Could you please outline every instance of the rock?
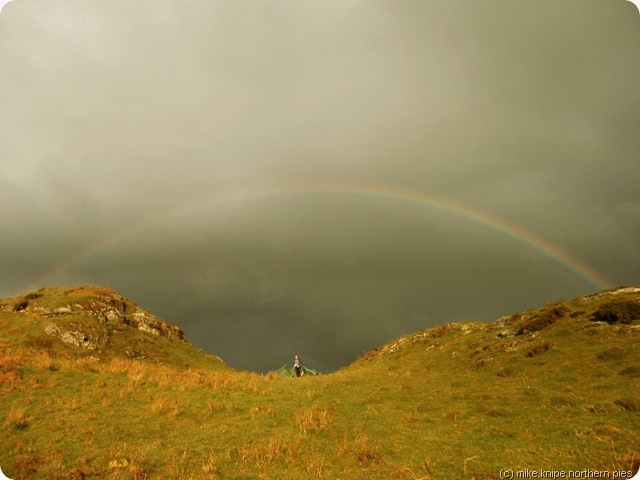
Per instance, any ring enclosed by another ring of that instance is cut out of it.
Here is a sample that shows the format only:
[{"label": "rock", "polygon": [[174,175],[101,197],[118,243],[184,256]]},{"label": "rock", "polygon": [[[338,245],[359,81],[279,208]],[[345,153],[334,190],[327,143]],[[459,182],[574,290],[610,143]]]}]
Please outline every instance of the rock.
[{"label": "rock", "polygon": [[154,336],[162,336],[171,339],[180,340],[184,340],[184,332],[177,327],[156,317],[148,312],[138,307],[137,306],[135,312],[130,316],[124,318],[124,323],[139,330]]},{"label": "rock", "polygon": [[52,323],[48,323],[50,324],[45,325],[44,330],[45,334],[49,335],[50,336],[59,336],[60,332],[60,327]]},{"label": "rock", "polygon": [[53,323],[49,323],[44,328],[45,334],[58,338],[64,343],[89,350],[96,350],[97,346],[92,342],[89,339],[85,334],[79,331],[70,331],[61,329],[59,326]]},{"label": "rock", "polygon": [[510,329],[501,331],[496,334],[496,339],[500,339],[513,337],[517,335],[518,335],[518,329],[513,328],[515,329]]}]

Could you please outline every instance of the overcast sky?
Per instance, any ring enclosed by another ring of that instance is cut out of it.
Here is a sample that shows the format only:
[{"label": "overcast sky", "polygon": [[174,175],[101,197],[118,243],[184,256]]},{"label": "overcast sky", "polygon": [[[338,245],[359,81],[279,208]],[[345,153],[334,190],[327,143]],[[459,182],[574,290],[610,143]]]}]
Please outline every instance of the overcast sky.
[{"label": "overcast sky", "polygon": [[328,372],[347,365],[368,349],[402,335],[449,322],[467,320],[488,321],[562,298],[569,299],[611,286],[640,284],[640,13],[627,0],[516,0],[326,1],[14,0],[3,7],[0,21],[0,296],[7,297],[48,285],[96,284],[111,287],[155,314],[182,327],[191,343],[239,368],[263,372],[289,363],[296,352],[308,366]]}]

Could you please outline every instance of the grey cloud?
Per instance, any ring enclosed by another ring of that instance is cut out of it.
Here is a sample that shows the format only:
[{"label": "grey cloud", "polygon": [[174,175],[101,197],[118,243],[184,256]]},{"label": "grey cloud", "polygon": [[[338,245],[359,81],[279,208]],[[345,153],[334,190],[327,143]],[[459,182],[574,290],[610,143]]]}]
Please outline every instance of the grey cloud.
[{"label": "grey cloud", "polygon": [[[640,96],[638,92],[640,36],[637,13],[629,2],[566,1],[538,4],[524,1],[378,2],[232,2],[178,3],[167,0],[124,2],[15,0],[0,14],[0,200],[1,292],[6,296],[47,283],[91,283],[109,286],[183,328],[193,342],[238,367],[264,371],[289,361],[294,352],[328,371],[348,363],[367,348],[418,329],[469,318],[485,320],[557,299],[589,293],[598,286],[524,241],[482,225],[482,214],[526,231],[592,267],[617,285],[638,283],[638,205]],[[481,217],[475,220],[374,194],[381,186],[464,205]],[[370,196],[324,191],[291,191],[294,186],[327,184],[372,189]],[[281,190],[279,195],[241,195],[263,189]],[[235,202],[215,202],[232,192],[239,197]]]}]

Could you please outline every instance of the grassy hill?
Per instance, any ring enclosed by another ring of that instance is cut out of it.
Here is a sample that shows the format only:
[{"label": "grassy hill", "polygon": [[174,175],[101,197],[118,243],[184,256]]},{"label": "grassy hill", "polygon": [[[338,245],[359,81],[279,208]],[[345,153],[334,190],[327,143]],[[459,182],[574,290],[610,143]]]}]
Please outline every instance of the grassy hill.
[{"label": "grassy hill", "polygon": [[498,479],[502,471],[530,471],[540,476],[547,470],[579,473],[616,472],[619,479],[640,467],[640,288],[616,289],[503,317],[492,323],[465,322],[450,324],[408,335],[368,352],[350,366],[327,376],[280,379],[234,370],[190,345],[176,327],[153,316],[111,290],[97,287],[48,288],[0,301],[0,467],[11,479],[140,479],[163,478],[206,479]]}]

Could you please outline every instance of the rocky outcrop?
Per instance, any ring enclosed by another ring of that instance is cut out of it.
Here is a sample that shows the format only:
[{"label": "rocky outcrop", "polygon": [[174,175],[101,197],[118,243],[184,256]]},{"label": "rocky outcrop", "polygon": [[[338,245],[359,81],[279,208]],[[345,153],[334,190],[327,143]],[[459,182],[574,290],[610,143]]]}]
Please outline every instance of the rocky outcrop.
[{"label": "rocky outcrop", "polygon": [[423,342],[439,338],[452,332],[461,332],[467,334],[476,330],[486,328],[487,324],[471,321],[452,323],[426,330],[413,334],[401,337],[393,342],[387,344],[379,349],[380,353],[385,354],[393,353],[404,349],[412,344],[419,342]]},{"label": "rocky outcrop", "polygon": [[[453,333],[456,338],[478,331],[483,331],[487,334],[472,351],[472,355],[476,355],[480,352],[526,350],[526,357],[534,357],[542,354],[551,348],[551,343],[540,340],[548,331],[560,326],[570,324],[578,328],[610,328],[609,333],[613,335],[627,335],[636,332],[640,327],[637,323],[640,318],[640,287],[619,287],[569,301],[559,300],[535,309],[498,318],[494,323],[487,323],[470,321],[446,324],[401,337],[381,347],[376,347],[361,358],[366,361],[381,355],[396,353],[416,347],[423,347],[427,350],[443,350],[445,342],[441,338]],[[493,357],[485,357],[483,361],[488,362]],[[458,355],[457,351],[451,355]]]},{"label": "rocky outcrop", "polygon": [[180,328],[157,317],[111,289],[95,286],[58,287],[53,286],[10,298],[0,299],[0,325],[3,330],[11,330],[12,342],[30,348],[46,350],[50,357],[74,357],[88,358],[98,361],[109,361],[116,358],[123,358],[188,368],[199,365],[219,367],[225,363],[217,357],[205,353],[188,342]]},{"label": "rocky outcrop", "polygon": [[95,350],[98,348],[96,344],[90,341],[88,337],[83,332],[64,330],[54,323],[50,323],[44,326],[44,331],[47,335],[59,338],[63,343],[89,350]]},{"label": "rocky outcrop", "polygon": [[148,334],[156,336],[162,336],[174,340],[184,340],[184,332],[174,325],[163,321],[146,311],[137,307],[136,310],[129,316],[123,318],[123,322]]},{"label": "rocky outcrop", "polygon": [[64,288],[56,287],[48,287],[2,303],[0,310],[48,320],[42,323],[43,332],[48,336],[56,338],[68,345],[88,350],[101,350],[108,347],[113,335],[125,333],[131,329],[135,329],[149,336],[166,338],[170,340],[186,342],[183,331],[176,326],[157,317],[124,298],[116,291],[101,287],[84,286]]}]

